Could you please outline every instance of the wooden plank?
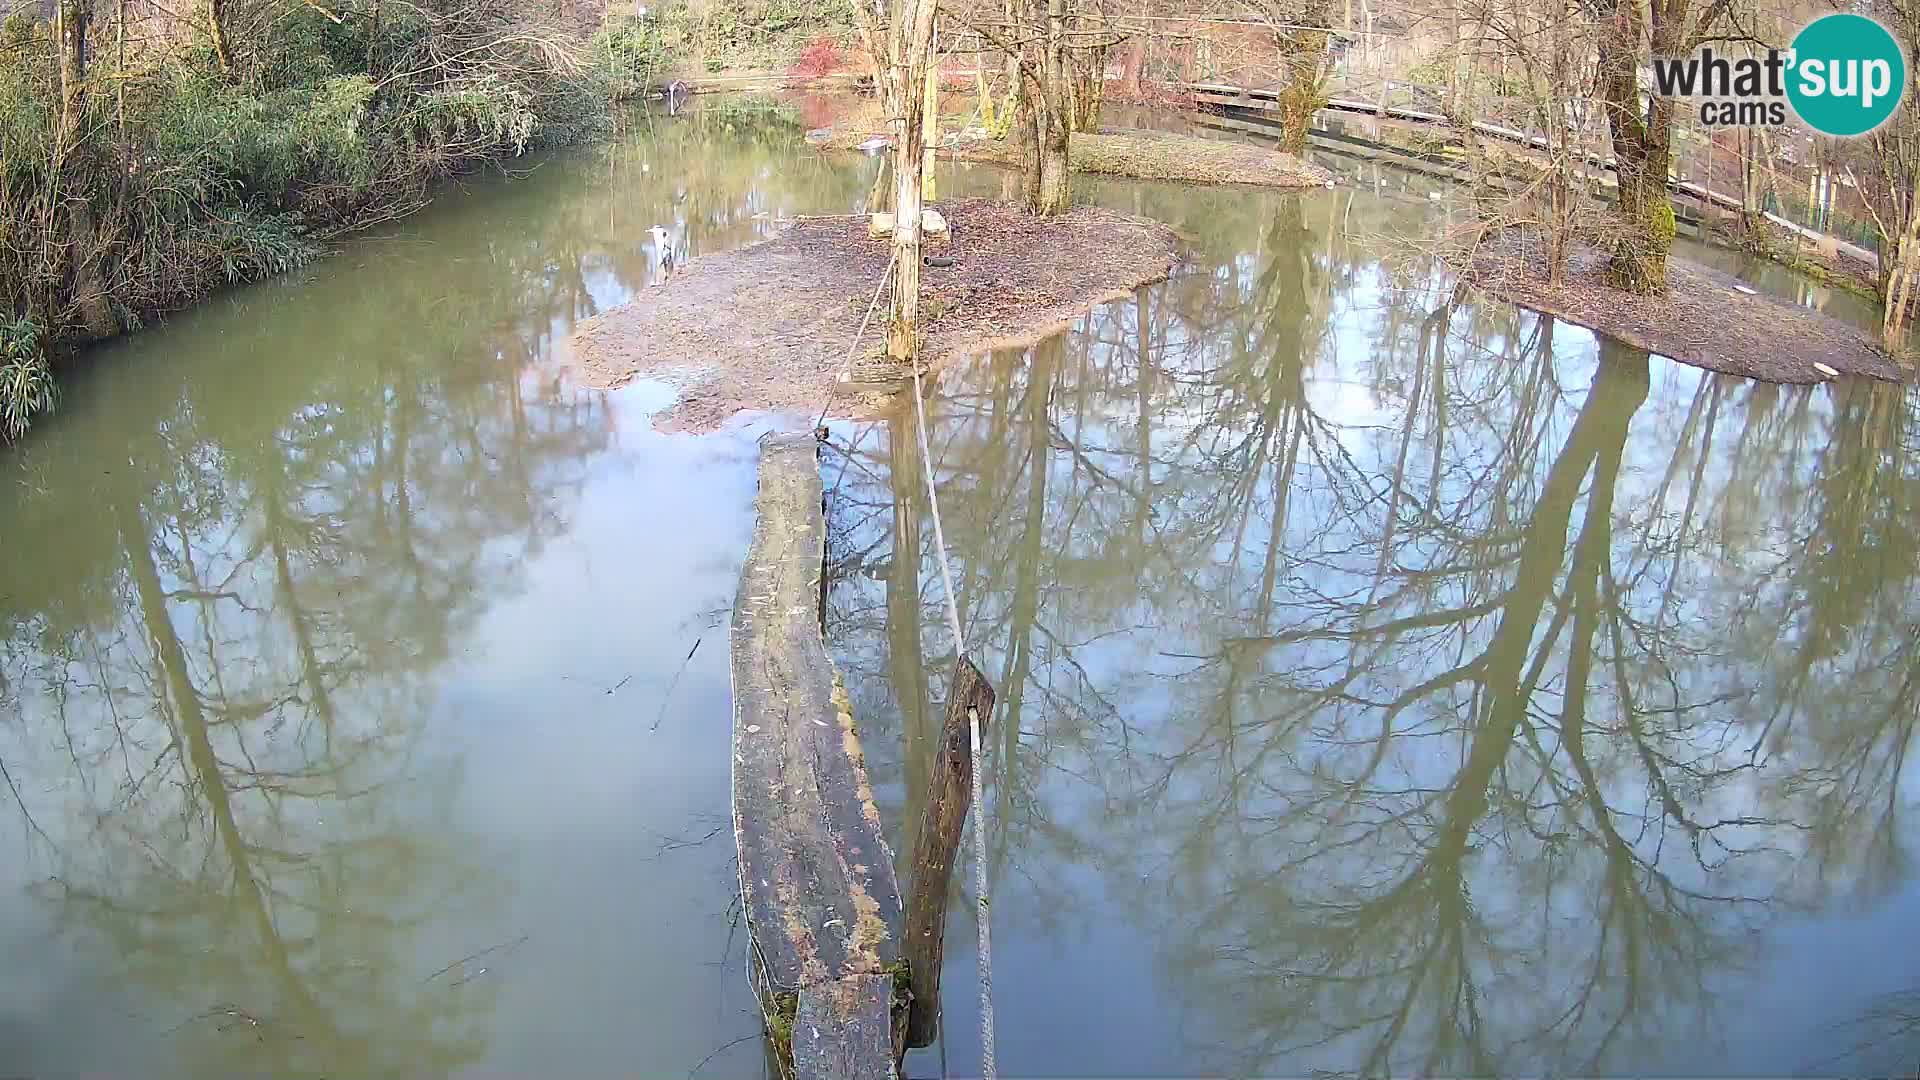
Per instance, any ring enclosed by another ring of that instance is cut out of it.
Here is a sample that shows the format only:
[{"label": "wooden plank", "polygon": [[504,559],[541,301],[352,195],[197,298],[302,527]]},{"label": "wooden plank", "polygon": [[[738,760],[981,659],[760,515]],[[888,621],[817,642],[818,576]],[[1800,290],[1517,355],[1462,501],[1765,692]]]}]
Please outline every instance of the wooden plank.
[{"label": "wooden plank", "polygon": [[[755,958],[754,982],[777,1046],[794,1029],[800,1008],[821,995],[843,1004],[864,999],[866,980],[891,981],[898,954],[901,908],[891,852],[883,837],[846,693],[826,651],[817,614],[826,533],[816,441],[809,433],[763,439],[755,534],[740,577],[731,632],[734,703],[732,769],[733,812],[743,906]],[[877,1059],[869,1046],[823,1048],[811,1060],[828,1063],[888,1061],[882,1072],[793,1072],[799,1077],[876,1078],[892,1076],[891,1038]],[[833,1039],[871,1040],[870,1024],[835,1026]]]},{"label": "wooden plank", "polygon": [[993,711],[995,690],[970,660],[962,655],[956,665],[948,697],[946,719],[928,783],[927,798],[913,855],[912,898],[907,911],[903,950],[912,990],[905,1045],[916,1048],[931,1045],[938,1031],[940,981],[943,964],[945,922],[953,870],[970,805],[975,764],[971,750],[971,718],[976,716],[983,732]]},{"label": "wooden plank", "polygon": [[808,987],[800,992],[790,1039],[796,1077],[894,1077],[895,1064],[902,1049],[894,1044],[894,979],[889,975],[853,976]]}]

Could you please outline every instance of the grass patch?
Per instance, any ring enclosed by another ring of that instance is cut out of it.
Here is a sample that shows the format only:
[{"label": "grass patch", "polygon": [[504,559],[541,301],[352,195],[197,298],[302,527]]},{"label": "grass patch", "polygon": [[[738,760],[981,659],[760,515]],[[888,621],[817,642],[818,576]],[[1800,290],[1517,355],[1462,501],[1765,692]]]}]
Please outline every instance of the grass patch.
[{"label": "grass patch", "polygon": [[1096,133],[1074,134],[1070,146],[1071,163],[1075,171],[1140,179],[1279,187],[1322,187],[1331,177],[1323,168],[1289,154],[1250,145],[1175,135]]}]

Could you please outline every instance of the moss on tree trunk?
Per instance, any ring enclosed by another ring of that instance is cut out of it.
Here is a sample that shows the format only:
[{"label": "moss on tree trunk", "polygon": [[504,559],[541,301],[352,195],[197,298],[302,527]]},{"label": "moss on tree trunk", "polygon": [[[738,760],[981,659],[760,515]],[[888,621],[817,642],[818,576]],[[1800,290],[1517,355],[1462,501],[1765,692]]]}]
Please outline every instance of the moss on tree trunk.
[{"label": "moss on tree trunk", "polygon": [[1320,91],[1317,80],[1296,76],[1279,95],[1279,110],[1282,127],[1280,149],[1300,157],[1308,152],[1312,118],[1325,103],[1325,97]]},{"label": "moss on tree trunk", "polygon": [[1313,116],[1326,105],[1325,77],[1330,35],[1328,31],[1319,28],[1326,23],[1326,5],[1314,2],[1298,18],[1298,25],[1280,34],[1285,84],[1277,96],[1282,127],[1280,149],[1297,156],[1304,156],[1308,149]]},{"label": "moss on tree trunk", "polygon": [[1039,160],[1038,181],[1032,208],[1037,215],[1052,216],[1065,212],[1071,205],[1069,146],[1069,129],[1071,122],[1070,68],[1066,56],[1066,0],[1047,0],[1045,15],[1045,51],[1043,61],[1043,85],[1036,101],[1036,135]]},{"label": "moss on tree trunk", "polygon": [[1653,293],[1665,288],[1667,262],[1676,230],[1667,184],[1670,172],[1674,109],[1672,99],[1652,97],[1642,111],[1637,74],[1638,42],[1611,40],[1609,35],[1601,35],[1599,85],[1613,144],[1619,189],[1616,229],[1607,275],[1610,285],[1639,294]]},{"label": "moss on tree trunk", "polygon": [[1615,242],[1608,265],[1608,279],[1618,288],[1639,294],[1652,294],[1665,288],[1666,269],[1676,230],[1676,220],[1665,185],[1653,183],[1641,178],[1630,184],[1623,174],[1620,192],[1620,234]]}]

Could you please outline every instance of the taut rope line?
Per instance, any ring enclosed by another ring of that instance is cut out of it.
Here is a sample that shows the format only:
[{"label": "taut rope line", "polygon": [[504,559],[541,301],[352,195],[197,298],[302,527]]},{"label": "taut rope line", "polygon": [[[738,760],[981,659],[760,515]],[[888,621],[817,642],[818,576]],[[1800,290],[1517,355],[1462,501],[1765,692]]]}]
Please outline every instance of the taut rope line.
[{"label": "taut rope line", "polygon": [[[843,364],[841,382],[851,378],[853,360],[857,354],[859,343],[867,329],[877,308],[879,300],[885,289],[898,260],[899,249],[895,248],[884,271],[862,322],[850,346],[847,357]],[[831,405],[835,387],[829,387],[823,407],[813,426],[816,431],[820,428]]]},{"label": "taut rope line", "polygon": [[[983,1080],[997,1080],[987,865],[984,825],[985,807],[982,776],[983,748],[980,719],[976,707],[968,710],[971,755],[975,766],[972,771],[973,838],[977,908],[977,947],[981,1018],[982,1072]],[[917,420],[916,429],[936,541],[936,549],[944,590],[949,628],[952,634],[957,662],[966,651],[932,468],[917,339],[910,360]],[[899,251],[895,248],[850,348],[841,379],[850,378],[855,356],[897,262]],[[813,429],[818,430],[830,408],[833,391],[831,387]]]},{"label": "taut rope line", "polygon": [[[969,708],[968,713],[972,761],[973,838],[977,908],[977,948],[981,1019],[982,1073],[984,1080],[996,1080],[995,1029],[992,995],[992,973],[986,843],[984,834],[983,757],[980,719],[976,708]],[[950,630],[953,638],[957,662],[966,653],[964,635],[959,615],[932,467],[917,343],[910,358],[917,418],[916,427],[936,540],[936,549],[943,582]]]}]

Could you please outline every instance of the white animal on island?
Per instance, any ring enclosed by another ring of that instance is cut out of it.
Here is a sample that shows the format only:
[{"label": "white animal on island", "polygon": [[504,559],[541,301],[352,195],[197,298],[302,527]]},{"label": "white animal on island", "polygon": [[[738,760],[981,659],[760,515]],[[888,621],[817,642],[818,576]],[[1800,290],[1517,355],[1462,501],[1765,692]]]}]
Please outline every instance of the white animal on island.
[{"label": "white animal on island", "polygon": [[[943,215],[932,207],[923,208],[922,225],[923,236],[936,239],[949,237],[951,228]],[[891,236],[895,227],[896,216],[890,212],[881,211],[869,214],[869,239],[881,239]]]},{"label": "white animal on island", "polygon": [[653,245],[652,260],[658,277],[663,279],[672,271],[674,263],[674,254],[669,233],[661,225],[655,225],[648,230]]}]

